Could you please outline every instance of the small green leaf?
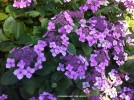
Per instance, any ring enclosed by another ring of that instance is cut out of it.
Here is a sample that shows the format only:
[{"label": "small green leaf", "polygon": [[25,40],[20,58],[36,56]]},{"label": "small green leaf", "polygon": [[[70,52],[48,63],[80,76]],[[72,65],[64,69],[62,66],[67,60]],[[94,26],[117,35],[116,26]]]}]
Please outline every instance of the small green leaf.
[{"label": "small green leaf", "polygon": [[52,76],[51,81],[53,82],[57,82],[63,78],[64,74],[61,72],[55,72]]},{"label": "small green leaf", "polygon": [[11,42],[5,41],[6,42],[1,42],[0,45],[0,50],[3,51],[8,51],[12,48],[16,46]]},{"label": "small green leaf", "polygon": [[11,69],[5,73],[2,77],[1,82],[2,85],[10,85],[14,84],[19,81],[15,75],[13,73],[15,69],[13,69],[15,68]]},{"label": "small green leaf", "polygon": [[0,13],[0,20],[5,20],[8,16],[4,13]]},{"label": "small green leaf", "polygon": [[86,55],[87,56],[89,56],[91,54],[92,50],[91,46],[90,48],[88,44],[82,44],[82,48],[84,52]]},{"label": "small green leaf", "polygon": [[36,17],[40,15],[40,12],[36,11],[30,11],[28,12],[29,16],[34,17]]},{"label": "small green leaf", "polygon": [[8,40],[3,33],[1,29],[0,30],[0,41],[7,41]]},{"label": "small green leaf", "polygon": [[76,50],[75,46],[71,43],[68,45],[68,51],[71,53],[76,54]]}]

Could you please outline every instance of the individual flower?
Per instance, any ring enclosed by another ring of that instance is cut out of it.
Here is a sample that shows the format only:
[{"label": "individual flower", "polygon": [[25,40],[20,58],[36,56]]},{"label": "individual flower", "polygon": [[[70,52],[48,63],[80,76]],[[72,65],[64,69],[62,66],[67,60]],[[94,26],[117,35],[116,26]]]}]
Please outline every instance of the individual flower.
[{"label": "individual flower", "polygon": [[54,23],[50,21],[48,24],[48,31],[55,29],[55,24]]},{"label": "individual flower", "polygon": [[69,25],[65,25],[64,27],[67,33],[70,33],[73,29],[73,27]]},{"label": "individual flower", "polygon": [[25,76],[27,72],[26,69],[21,69],[20,67],[18,70],[17,68],[14,72],[14,76],[15,74],[20,81],[24,76]]},{"label": "individual flower", "polygon": [[90,87],[89,83],[87,82],[83,82],[82,85],[83,88],[87,88]]},{"label": "individual flower", "polygon": [[11,58],[9,58],[7,59],[6,68],[16,67],[15,66],[15,60]]},{"label": "individual flower", "polygon": [[27,78],[31,78],[33,73],[35,72],[35,69],[30,67],[27,67],[26,70],[26,74],[25,74]]},{"label": "individual flower", "polygon": [[22,60],[20,62],[19,61],[17,65],[18,67],[23,69],[26,63]]}]

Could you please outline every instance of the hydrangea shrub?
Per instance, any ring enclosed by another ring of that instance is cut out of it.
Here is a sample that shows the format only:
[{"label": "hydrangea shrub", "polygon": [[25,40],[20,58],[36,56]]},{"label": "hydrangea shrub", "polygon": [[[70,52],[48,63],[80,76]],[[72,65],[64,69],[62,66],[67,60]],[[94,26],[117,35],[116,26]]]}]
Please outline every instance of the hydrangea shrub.
[{"label": "hydrangea shrub", "polygon": [[0,100],[134,100],[134,70],[133,66],[134,62],[133,52],[134,48],[133,38],[134,28],[134,0],[10,0],[0,0],[1,5],[0,8],[0,81]]}]

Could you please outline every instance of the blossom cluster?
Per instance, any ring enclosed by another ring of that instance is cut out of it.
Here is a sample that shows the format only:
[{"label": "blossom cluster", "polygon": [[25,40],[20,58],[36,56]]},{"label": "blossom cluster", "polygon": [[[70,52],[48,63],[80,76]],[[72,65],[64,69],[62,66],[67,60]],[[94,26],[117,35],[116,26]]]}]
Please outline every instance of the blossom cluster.
[{"label": "blossom cluster", "polygon": [[[33,46],[35,47],[33,48],[30,46],[26,46],[22,48],[13,48],[15,49],[11,50],[10,54],[11,52],[12,55],[13,56],[7,59],[6,68],[10,68],[9,69],[14,67],[16,68],[14,72],[14,76],[15,74],[20,81],[25,75],[27,78],[31,78],[35,71],[42,68],[42,62],[46,61],[46,59],[44,55],[45,54],[41,52],[43,51],[45,46],[47,45],[46,42],[45,42],[41,40],[39,40],[37,45]],[[34,67],[31,66],[34,64]]]},{"label": "blossom cluster", "polygon": [[[109,52],[109,51],[113,50],[112,56],[113,54],[114,58],[114,59],[118,65],[123,65],[127,55],[126,54],[124,51],[124,44],[125,46],[124,40],[121,39],[124,37],[125,37],[125,31],[122,23],[120,22],[114,23],[116,24],[111,24],[110,22],[106,21],[104,16],[100,16],[98,17],[94,17],[90,18],[87,22],[85,19],[81,19],[79,23],[80,23],[80,28],[77,29],[76,32],[80,37],[79,36],[79,41],[82,42],[86,42],[87,40],[89,47],[96,45],[98,49],[99,50],[94,50],[94,54],[91,54],[90,58],[91,64],[89,65],[94,66],[100,70],[101,67],[102,69],[102,70],[107,66],[110,59],[108,54]],[[102,60],[104,61],[99,61]]]},{"label": "blossom cluster", "polygon": [[87,1],[84,5],[80,6],[80,10],[85,12],[86,11],[90,9],[93,13],[97,11],[100,7],[102,5],[107,5],[109,3],[108,0],[87,0]]},{"label": "blossom cluster", "polygon": [[30,6],[33,0],[14,0],[13,7],[22,8],[26,8],[24,7]]},{"label": "blossom cluster", "polygon": [[54,57],[61,53],[64,57],[66,54],[67,49],[69,42],[69,38],[65,35],[67,34],[60,35],[56,35],[56,32],[52,31],[48,31],[45,35],[45,37],[44,35],[45,40],[49,46],[50,48],[50,52],[51,52],[53,57]]},{"label": "blossom cluster", "polygon": [[124,88],[120,90],[117,97],[116,98],[116,99],[123,100],[132,100],[133,97],[134,99],[134,89],[132,89],[128,87],[124,87]]},{"label": "blossom cluster", "polygon": [[80,79],[86,78],[85,77],[86,71],[89,64],[88,63],[87,59],[84,57],[80,55],[78,56],[70,53],[68,54],[64,57],[61,57],[62,60],[66,62],[64,64],[60,63],[59,62],[59,66],[57,68],[58,71],[66,72],[64,74],[69,78],[75,80],[79,78]]},{"label": "blossom cluster", "polygon": [[[113,100],[119,100],[117,99],[116,99],[119,95],[120,94],[122,93],[120,91],[122,90],[118,91],[116,87],[121,86],[119,85],[123,84],[123,80],[121,79],[125,79],[127,82],[129,79],[129,77],[125,74],[120,72],[116,69],[112,69],[108,74],[108,76],[107,78],[104,71],[103,71],[100,73],[99,73],[94,69],[92,72],[92,74],[87,74],[86,77],[86,81],[89,83],[94,84],[92,88],[94,90],[99,89],[102,93],[99,94],[101,95],[94,97],[91,96],[91,98],[100,98],[97,100],[105,100],[103,94],[105,94],[111,98]],[[127,100],[132,100],[130,99],[124,99]],[[129,97],[131,98],[131,94]],[[87,89],[89,89],[88,87]]]},{"label": "blossom cluster", "polygon": [[40,94],[38,98],[33,97],[28,100],[57,100],[53,95],[47,92],[42,92],[44,93]]},{"label": "blossom cluster", "polygon": [[117,2],[122,2],[126,8],[127,11],[131,13],[134,13],[134,1],[132,0],[114,0]]},{"label": "blossom cluster", "polygon": [[[73,18],[83,18],[84,16],[84,14],[80,11],[68,11],[70,10],[59,13],[61,14],[56,15],[52,18],[51,19],[48,24],[48,28],[47,28],[48,30],[44,35],[43,37],[45,41],[46,41],[49,46],[51,50],[49,51],[51,52],[53,57],[54,57],[61,53],[64,57],[67,53],[67,49],[69,42],[69,37],[68,39],[67,35],[72,32],[74,24]],[[59,27],[56,26],[60,25],[59,26]],[[58,32],[56,31],[57,29],[58,31]]]},{"label": "blossom cluster", "polygon": [[7,95],[3,94],[1,95],[0,96],[0,100],[7,100],[8,96],[7,98]]}]

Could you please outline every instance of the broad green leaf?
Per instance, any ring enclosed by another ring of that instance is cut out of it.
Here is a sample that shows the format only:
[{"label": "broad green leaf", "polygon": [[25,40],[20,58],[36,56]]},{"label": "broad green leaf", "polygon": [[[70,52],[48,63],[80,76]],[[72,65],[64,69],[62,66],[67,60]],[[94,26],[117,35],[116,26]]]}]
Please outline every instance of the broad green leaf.
[{"label": "broad green leaf", "polygon": [[0,20],[5,20],[8,16],[4,13],[0,13]]},{"label": "broad green leaf", "polygon": [[17,33],[17,27],[18,29],[17,23],[13,17],[11,16],[5,20],[3,27],[5,35],[7,38],[11,38],[13,35],[13,34]]},{"label": "broad green leaf", "polygon": [[10,85],[14,84],[19,81],[15,75],[13,74],[14,70],[14,69],[15,68],[11,69],[5,73],[2,77],[1,82],[2,85]]},{"label": "broad green leaf", "polygon": [[64,74],[61,72],[55,72],[52,76],[51,81],[53,82],[57,82],[63,78]]},{"label": "broad green leaf", "polygon": [[31,79],[27,79],[23,80],[23,89],[25,89],[28,94],[32,95],[35,91],[36,89],[39,85],[37,84],[39,84],[35,78],[29,78]]},{"label": "broad green leaf", "polygon": [[32,39],[30,35],[22,34],[18,39],[17,43],[22,44],[31,44],[32,43]]},{"label": "broad green leaf", "polygon": [[37,75],[41,75],[42,76],[50,74],[50,73],[56,69],[56,65],[55,64],[50,62],[46,62],[45,64],[44,62],[44,65],[42,69],[37,71],[36,72]]},{"label": "broad green leaf", "polygon": [[68,51],[71,53],[76,54],[76,50],[75,46],[71,43],[68,45]]},{"label": "broad green leaf", "polygon": [[17,24],[16,30],[17,30],[15,34],[14,32],[14,36],[18,41],[19,39],[17,38],[21,37],[19,36],[25,34],[25,32],[26,28],[24,23],[22,22],[20,22],[18,23]]}]

